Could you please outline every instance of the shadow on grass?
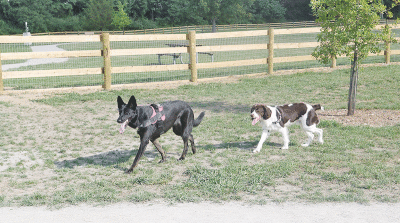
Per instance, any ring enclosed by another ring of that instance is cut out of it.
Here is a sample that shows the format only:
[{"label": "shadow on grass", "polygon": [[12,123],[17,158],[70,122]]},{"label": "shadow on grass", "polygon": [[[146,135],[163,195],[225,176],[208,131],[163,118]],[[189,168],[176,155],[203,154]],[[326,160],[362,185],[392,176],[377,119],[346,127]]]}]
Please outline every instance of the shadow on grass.
[{"label": "shadow on grass", "polygon": [[[247,151],[252,152],[256,147],[259,141],[245,141],[241,142],[233,142],[208,145],[198,146],[198,148],[200,148],[206,151],[213,151],[219,149],[224,150],[236,148],[238,149]],[[264,147],[275,147],[279,148],[283,145],[279,143],[269,142],[265,142],[264,145]]]},{"label": "shadow on grass", "polygon": [[[110,166],[114,166],[114,168],[126,171],[128,166],[126,167],[120,167],[119,164],[127,162],[132,156],[136,156],[138,150],[113,150],[115,151],[110,151],[90,156],[85,157],[81,157],[74,159],[70,160],[56,161],[54,163],[58,169],[67,168],[72,169],[78,166],[96,165],[105,167]],[[158,152],[156,151],[148,151],[143,155],[148,159],[156,159]]]}]

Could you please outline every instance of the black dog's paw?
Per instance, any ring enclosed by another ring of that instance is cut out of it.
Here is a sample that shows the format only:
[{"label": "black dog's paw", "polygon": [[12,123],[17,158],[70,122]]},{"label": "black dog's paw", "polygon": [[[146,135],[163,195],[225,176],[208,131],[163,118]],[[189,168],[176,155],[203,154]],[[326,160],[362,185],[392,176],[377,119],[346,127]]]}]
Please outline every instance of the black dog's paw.
[{"label": "black dog's paw", "polygon": [[129,169],[125,171],[125,174],[131,174],[133,170],[134,169]]},{"label": "black dog's paw", "polygon": [[185,159],[185,157],[181,157],[177,160],[180,161],[181,161]]}]

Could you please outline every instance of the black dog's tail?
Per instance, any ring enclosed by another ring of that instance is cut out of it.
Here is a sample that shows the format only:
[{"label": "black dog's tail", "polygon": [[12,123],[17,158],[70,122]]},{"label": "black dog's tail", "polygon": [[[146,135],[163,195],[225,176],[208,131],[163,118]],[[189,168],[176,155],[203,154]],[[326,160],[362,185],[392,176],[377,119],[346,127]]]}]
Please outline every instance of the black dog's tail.
[{"label": "black dog's tail", "polygon": [[323,112],[324,108],[324,107],[319,104],[315,104],[317,105],[312,105],[313,109],[316,110],[322,110]]},{"label": "black dog's tail", "polygon": [[198,126],[201,122],[205,114],[205,112],[201,112],[201,113],[194,122],[193,124],[193,128],[194,127]]}]

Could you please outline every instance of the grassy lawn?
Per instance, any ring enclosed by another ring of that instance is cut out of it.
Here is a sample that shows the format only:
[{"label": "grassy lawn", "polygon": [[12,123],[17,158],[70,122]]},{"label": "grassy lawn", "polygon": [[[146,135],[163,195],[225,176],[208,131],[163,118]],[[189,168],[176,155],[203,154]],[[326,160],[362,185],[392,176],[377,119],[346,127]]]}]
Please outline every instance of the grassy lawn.
[{"label": "grassy lawn", "polygon": [[[238,201],[255,204],[290,201],[299,202],[400,202],[400,124],[381,127],[343,125],[335,121],[329,121],[320,116],[325,142],[322,146],[315,142],[306,148],[300,146],[307,136],[296,126],[290,128],[290,142],[288,151],[279,150],[282,144],[281,134],[273,134],[265,143],[260,153],[256,154],[251,153],[261,136],[261,126],[251,126],[250,109],[253,103],[279,104],[297,102],[321,103],[327,111],[346,108],[349,79],[349,69],[325,73],[301,73],[292,75],[242,79],[236,83],[215,83],[180,86],[176,88],[152,90],[140,89],[100,92],[85,94],[72,93],[55,95],[34,101],[23,101],[23,96],[13,95],[15,101],[0,101],[0,206],[27,205],[44,205],[55,207],[85,203],[99,204],[121,202],[159,202]],[[193,107],[196,116],[202,111],[206,111],[205,119],[193,132],[198,149],[194,155],[189,151],[185,161],[177,161],[182,151],[182,140],[170,131],[159,139],[167,153],[167,162],[159,165],[160,156],[152,145],[148,147],[137,168],[129,176],[123,173],[132,164],[140,141],[134,129],[127,129],[123,135],[118,134],[116,99],[120,94],[126,102],[133,93],[140,104],[159,103],[168,100],[185,100]],[[357,109],[377,109],[400,110],[399,66],[361,68],[357,99]]]}]

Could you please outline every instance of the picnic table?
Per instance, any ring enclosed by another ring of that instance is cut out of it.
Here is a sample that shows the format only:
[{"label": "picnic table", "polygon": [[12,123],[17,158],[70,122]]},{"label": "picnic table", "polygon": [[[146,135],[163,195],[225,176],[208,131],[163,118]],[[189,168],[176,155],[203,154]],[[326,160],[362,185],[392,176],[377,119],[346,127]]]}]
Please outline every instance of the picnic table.
[{"label": "picnic table", "polygon": [[[169,56],[173,57],[173,64],[176,64],[176,59],[179,59],[182,65],[183,63],[182,57],[181,53],[170,53],[172,54],[167,53],[165,54],[157,54],[158,56],[158,60],[160,65],[162,64],[161,61],[161,56]],[[210,56],[211,56],[211,62],[215,61],[214,60],[213,53],[211,52],[196,52],[196,64],[198,61],[198,54],[206,54]],[[168,44],[164,44],[171,47],[187,47],[190,45],[184,44],[175,43],[172,43]],[[196,46],[203,46],[200,44],[196,44]]]}]

